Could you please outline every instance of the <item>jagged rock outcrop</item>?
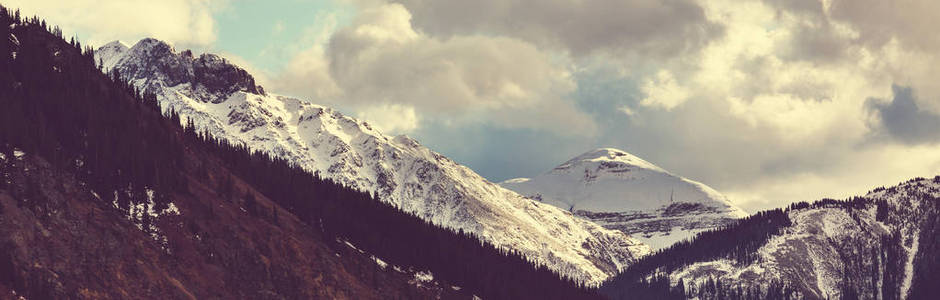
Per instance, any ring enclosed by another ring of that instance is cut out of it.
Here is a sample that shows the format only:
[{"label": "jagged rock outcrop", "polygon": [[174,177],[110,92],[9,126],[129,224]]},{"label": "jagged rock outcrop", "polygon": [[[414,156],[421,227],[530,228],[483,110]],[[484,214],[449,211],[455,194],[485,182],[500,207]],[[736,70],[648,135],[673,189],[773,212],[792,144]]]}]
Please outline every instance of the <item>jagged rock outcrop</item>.
[{"label": "jagged rock outcrop", "polygon": [[98,57],[104,69],[113,70],[115,65],[121,65],[117,70],[123,78],[147,78],[151,76],[161,76],[160,80],[151,81],[146,84],[139,84],[138,88],[146,92],[158,93],[162,88],[182,85],[186,85],[188,94],[195,96],[202,100],[213,103],[220,103],[233,93],[241,91],[257,94],[264,94],[263,88],[256,84],[254,79],[247,71],[229,63],[224,59],[214,54],[203,54],[195,58],[190,50],[177,54],[173,48],[165,42],[147,37],[130,48],[118,41],[107,44],[99,49]]}]

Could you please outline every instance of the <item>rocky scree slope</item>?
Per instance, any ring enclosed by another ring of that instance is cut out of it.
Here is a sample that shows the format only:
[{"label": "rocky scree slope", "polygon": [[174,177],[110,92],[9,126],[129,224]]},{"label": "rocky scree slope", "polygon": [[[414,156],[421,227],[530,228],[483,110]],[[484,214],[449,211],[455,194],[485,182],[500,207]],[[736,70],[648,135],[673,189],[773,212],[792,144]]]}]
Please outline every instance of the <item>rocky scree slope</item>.
[{"label": "rocky scree slope", "polygon": [[119,73],[141,90],[156,94],[161,106],[179,113],[182,121],[216,137],[243,143],[253,150],[264,151],[292,161],[309,170],[353,188],[374,193],[380,198],[437,225],[474,234],[495,245],[517,251],[563,274],[586,283],[597,283],[616,273],[632,261],[651,252],[649,247],[621,232],[609,230],[550,205],[538,203],[488,181],[469,169],[423,146],[407,136],[387,137],[363,121],[346,116],[332,109],[292,98],[264,92],[245,71],[208,53],[195,59],[188,50],[178,53],[166,43],[153,39],[143,39],[131,48],[115,41],[96,50],[96,57],[106,71]]}]

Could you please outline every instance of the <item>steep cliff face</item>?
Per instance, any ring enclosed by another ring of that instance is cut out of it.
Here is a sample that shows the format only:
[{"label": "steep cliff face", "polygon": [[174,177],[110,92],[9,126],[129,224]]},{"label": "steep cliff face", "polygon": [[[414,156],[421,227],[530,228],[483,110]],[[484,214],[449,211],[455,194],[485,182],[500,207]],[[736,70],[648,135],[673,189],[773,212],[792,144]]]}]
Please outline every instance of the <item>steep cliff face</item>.
[{"label": "steep cliff face", "polygon": [[[177,53],[164,43],[146,38],[127,50],[118,42],[104,46],[95,53],[105,69],[118,72],[142,90],[156,94],[161,106],[179,113],[183,122],[217,137],[244,144],[255,150],[264,151],[292,161],[323,176],[357,189],[374,193],[382,199],[437,225],[474,234],[498,246],[515,250],[573,278],[586,282],[597,283],[614,274],[635,259],[650,252],[649,247],[620,232],[609,230],[550,205],[538,203],[488,181],[471,170],[425,147],[407,136],[388,137],[363,121],[346,116],[332,109],[292,98],[250,89],[253,81],[241,77],[242,72],[207,72],[213,74],[196,76],[196,67],[190,68],[190,52]],[[227,70],[236,67],[223,61],[224,67],[218,66],[212,70]],[[208,88],[226,82],[231,88]]]},{"label": "steep cliff face", "polygon": [[601,148],[584,153],[534,178],[522,178],[505,181],[501,185],[538,201],[550,204],[602,225],[607,228],[622,231],[650,245],[655,249],[662,249],[678,241],[692,237],[695,233],[732,223],[748,214],[735,206],[724,196],[704,184],[674,175],[653,164],[624,151],[608,148]]},{"label": "steep cliff face", "polygon": [[[863,196],[844,201],[824,200],[812,204],[798,203],[786,210],[772,213],[786,219],[770,235],[756,234],[750,227],[777,222],[760,216],[731,228],[697,238],[693,243],[681,245],[649,260],[651,266],[665,261],[684,260],[659,269],[675,284],[682,282],[690,286],[700,286],[710,280],[716,280],[729,287],[766,292],[768,288],[786,286],[806,299],[928,299],[937,292],[935,281],[940,275],[936,265],[940,249],[937,245],[940,223],[940,176],[932,179],[915,179],[887,189],[879,188]],[[606,286],[610,294],[619,295],[620,284],[629,277],[653,275],[651,267],[627,271]],[[704,257],[690,258],[692,252],[705,252],[722,246],[738,240],[737,245]],[[755,242],[755,247],[743,246]]]}]

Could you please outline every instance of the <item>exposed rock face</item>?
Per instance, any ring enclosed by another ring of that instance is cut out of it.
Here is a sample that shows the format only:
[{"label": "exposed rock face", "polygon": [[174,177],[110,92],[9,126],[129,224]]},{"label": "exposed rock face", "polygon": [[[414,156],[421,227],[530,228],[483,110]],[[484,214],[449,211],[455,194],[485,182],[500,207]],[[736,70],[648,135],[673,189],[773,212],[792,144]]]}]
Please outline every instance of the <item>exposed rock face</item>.
[{"label": "exposed rock face", "polygon": [[[257,94],[264,94],[263,88],[255,84],[254,78],[244,70],[226,62],[223,58],[213,54],[203,54],[192,62],[193,76],[192,81],[205,89],[207,93],[214,95],[227,95],[239,91],[244,91]],[[221,97],[217,97],[213,102],[225,100]]]},{"label": "exposed rock face", "polygon": [[[184,123],[192,121],[199,130],[204,130],[216,137],[244,143],[252,149],[263,151],[285,158],[321,175],[354,188],[374,193],[382,199],[437,225],[474,234],[495,245],[517,251],[577,280],[597,283],[614,274],[638,257],[649,253],[649,247],[620,232],[609,230],[549,205],[538,203],[488,181],[471,170],[405,136],[388,137],[362,121],[346,116],[332,109],[296,99],[249,89],[251,80],[203,80],[187,81],[189,52],[176,53],[164,44],[146,38],[128,50],[121,50],[119,43],[112,43],[95,52],[107,70],[117,70],[138,87],[155,93],[163,108],[176,110]],[[193,78],[230,78],[226,72],[206,72],[217,75],[195,75],[195,66]],[[219,87],[225,83],[231,84],[231,88]],[[225,64],[205,63],[214,67]],[[224,70],[238,67],[218,67]]]},{"label": "exposed rock face", "polygon": [[500,184],[505,187],[536,200],[556,206],[602,225],[607,228],[622,231],[658,249],[664,248],[676,242],[692,236],[697,232],[728,224],[747,215],[744,211],[736,207],[725,197],[713,189],[703,184],[674,175],[642,159],[620,150],[608,148],[601,148],[584,153],[537,177],[513,179]]},{"label": "exposed rock face", "polygon": [[[138,86],[148,92],[158,93],[163,87],[176,86],[183,84],[188,84],[187,92],[191,95],[199,95],[198,99],[218,104],[223,101],[234,92],[242,91],[258,94],[264,94],[263,88],[255,84],[254,78],[244,70],[213,54],[203,54],[198,57],[193,57],[191,51],[185,51],[179,54],[169,45],[164,42],[151,38],[147,38],[140,41],[131,48],[127,47],[119,42],[112,42],[102,47],[98,56],[105,69],[112,70],[115,65],[120,65],[119,71],[122,77],[130,79],[143,78],[150,76],[161,76],[160,84],[147,84]],[[125,58],[135,58],[129,60]]]}]

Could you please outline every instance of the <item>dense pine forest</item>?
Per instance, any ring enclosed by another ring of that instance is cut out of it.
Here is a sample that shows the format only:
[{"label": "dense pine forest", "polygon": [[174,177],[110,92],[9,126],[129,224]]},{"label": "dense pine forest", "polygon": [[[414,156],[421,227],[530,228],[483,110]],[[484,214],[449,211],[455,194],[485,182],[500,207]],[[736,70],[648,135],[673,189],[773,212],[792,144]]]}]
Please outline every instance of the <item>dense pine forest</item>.
[{"label": "dense pine forest", "polygon": [[[458,286],[486,299],[586,299],[599,297],[594,290],[562,277],[511,251],[496,248],[469,234],[441,229],[361,192],[331,182],[286,161],[211,137],[195,130],[193,126],[183,127],[176,113],[163,114],[154,96],[142,94],[116,74],[104,75],[96,63],[93,51],[74,40],[64,41],[60,30],[35,17],[24,20],[18,13],[0,7],[0,108],[0,153],[10,158],[20,151],[43,157],[58,169],[73,173],[106,201],[109,195],[129,195],[117,198],[118,206],[124,209],[153,199],[159,209],[166,208],[176,195],[190,193],[192,183],[180,174],[188,168],[198,170],[200,166],[187,166],[187,156],[206,156],[222,162],[236,177],[220,177],[205,171],[198,177],[232,202],[241,204],[250,215],[276,221],[293,214],[323,234],[325,243],[339,245],[338,240],[346,241],[395,265],[431,271],[436,280]],[[241,181],[279,205],[263,209],[255,203],[257,195],[238,187]],[[26,292],[26,298],[33,298],[23,280],[14,276],[1,276],[2,283]],[[42,197],[29,197],[38,193],[27,187],[25,198],[42,201]],[[0,179],[0,190],[7,183]]]}]

